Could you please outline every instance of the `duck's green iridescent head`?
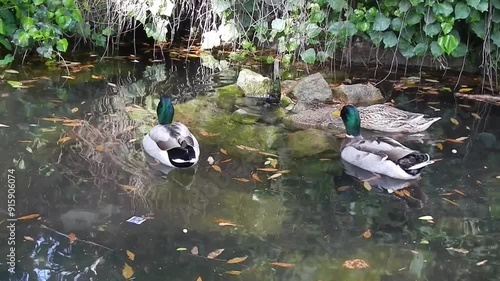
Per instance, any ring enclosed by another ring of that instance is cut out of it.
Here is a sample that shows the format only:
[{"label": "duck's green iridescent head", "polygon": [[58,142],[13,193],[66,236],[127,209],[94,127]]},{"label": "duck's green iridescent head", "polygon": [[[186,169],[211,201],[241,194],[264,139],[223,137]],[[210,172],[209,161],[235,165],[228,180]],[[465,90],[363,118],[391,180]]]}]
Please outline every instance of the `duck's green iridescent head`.
[{"label": "duck's green iridescent head", "polygon": [[345,105],[342,109],[340,115],[342,119],[346,129],[346,134],[350,136],[359,136],[360,134],[360,116],[358,111],[355,106],[351,105]]},{"label": "duck's green iridescent head", "polygon": [[174,114],[174,107],[171,101],[171,97],[160,97],[160,100],[157,107],[157,112],[158,120],[159,124],[164,125],[171,124],[173,120]]}]

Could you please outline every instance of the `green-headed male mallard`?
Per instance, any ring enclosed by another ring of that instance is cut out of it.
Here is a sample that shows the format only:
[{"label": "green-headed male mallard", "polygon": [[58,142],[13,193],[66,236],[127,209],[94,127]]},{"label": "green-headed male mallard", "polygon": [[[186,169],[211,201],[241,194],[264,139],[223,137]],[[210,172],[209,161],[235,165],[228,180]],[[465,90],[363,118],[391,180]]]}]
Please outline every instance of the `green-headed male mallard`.
[{"label": "green-headed male mallard", "polygon": [[[424,131],[430,127],[435,122],[441,119],[440,117],[431,118],[427,118],[422,114],[405,111],[386,104],[376,104],[370,106],[358,108],[361,119],[361,127],[366,129],[392,133],[416,133]],[[340,113],[337,111],[332,113],[333,116],[339,116]]]},{"label": "green-headed male mallard", "polygon": [[427,154],[412,150],[398,142],[388,137],[381,137],[370,140],[363,138],[360,133],[360,115],[357,109],[352,105],[345,105],[342,109],[340,114],[346,128],[346,137],[341,145],[341,158],[345,161],[353,165],[376,174],[383,175],[398,179],[408,180],[418,178],[422,169],[426,166],[435,162]]},{"label": "green-headed male mallard", "polygon": [[170,97],[161,97],[157,107],[157,112],[159,125],[154,126],[144,138],[142,142],[145,152],[161,163],[168,166],[178,168],[187,168],[193,166],[198,162],[200,151],[198,141],[185,125],[179,122],[172,123],[174,114],[174,107],[171,101]]}]

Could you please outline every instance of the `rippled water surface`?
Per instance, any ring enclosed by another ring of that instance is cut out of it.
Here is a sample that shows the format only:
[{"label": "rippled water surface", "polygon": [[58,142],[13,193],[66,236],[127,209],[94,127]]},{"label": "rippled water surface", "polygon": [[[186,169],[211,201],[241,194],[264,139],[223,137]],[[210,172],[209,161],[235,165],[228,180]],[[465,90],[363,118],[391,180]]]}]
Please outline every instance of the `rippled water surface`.
[{"label": "rippled water surface", "polygon": [[[136,64],[127,60],[108,59],[91,67],[76,68],[75,79],[61,78],[65,71],[18,67],[19,74],[5,73],[4,81],[37,80],[22,82],[32,88],[14,88],[7,83],[0,84],[0,123],[10,127],[0,128],[2,190],[0,209],[0,253],[4,258],[10,253],[7,197],[10,169],[15,177],[15,218],[37,213],[41,217],[17,221],[15,233],[15,274],[8,274],[8,258],[0,260],[0,280],[122,280],[126,277],[144,280],[268,280],[500,280],[500,147],[496,140],[500,135],[500,116],[498,107],[453,98],[451,93],[443,91],[430,95],[410,89],[405,93],[393,91],[393,80],[381,84],[384,94],[400,108],[443,117],[422,136],[395,136],[405,144],[442,160],[425,169],[420,181],[410,183],[404,190],[390,194],[373,186],[369,192],[363,182],[351,176],[360,172],[344,168],[338,156],[339,142],[333,135],[329,141],[331,148],[318,154],[314,147],[306,147],[305,157],[297,157],[297,140],[301,133],[287,131],[278,121],[276,108],[264,107],[256,100],[217,101],[214,89],[234,82],[237,74],[234,70],[214,71],[195,62],[174,62],[166,64]],[[149,166],[140,146],[141,137],[155,121],[155,105],[161,92],[172,95],[176,104],[176,119],[187,124],[200,142],[202,154],[196,169],[167,171],[161,167]],[[264,116],[256,125],[241,125],[230,118],[231,111],[240,106],[245,106]],[[344,261],[361,259],[370,266],[365,269],[345,269]],[[125,221],[134,215],[149,218],[139,226]],[[224,250],[215,260],[206,257],[218,248]],[[226,261],[238,257],[247,257],[243,262],[231,264]],[[216,169],[205,160],[210,157],[214,158]],[[274,166],[279,172],[258,170]],[[457,119],[458,125],[451,123],[450,118]],[[444,77],[433,78],[449,83]],[[460,143],[459,137],[469,137]]]}]

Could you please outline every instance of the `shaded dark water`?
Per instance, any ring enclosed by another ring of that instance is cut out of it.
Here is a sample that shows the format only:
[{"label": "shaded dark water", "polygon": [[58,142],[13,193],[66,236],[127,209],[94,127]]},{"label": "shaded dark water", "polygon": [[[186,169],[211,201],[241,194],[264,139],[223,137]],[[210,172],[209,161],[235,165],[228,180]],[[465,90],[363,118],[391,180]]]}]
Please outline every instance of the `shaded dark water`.
[{"label": "shaded dark water", "polygon": [[[60,71],[30,70],[20,74],[7,74],[6,80],[32,79],[44,75],[50,79],[39,79],[33,88],[15,90],[7,84],[0,85],[0,122],[11,127],[0,128],[2,189],[0,236],[0,254],[5,257],[10,254],[7,199],[10,168],[15,176],[15,217],[39,213],[40,219],[18,220],[15,224],[15,274],[8,274],[8,258],[0,261],[0,280],[123,280],[125,275],[140,280],[255,280],[499,280],[500,202],[500,146],[489,139],[500,136],[500,116],[498,107],[455,100],[450,93],[441,92],[437,95],[391,92],[392,82],[388,81],[381,86],[400,108],[443,117],[418,140],[402,137],[404,143],[443,159],[425,170],[421,180],[408,187],[406,195],[389,194],[373,188],[370,192],[344,171],[333,140],[331,150],[321,153],[302,158],[294,157],[290,134],[277,124],[242,125],[232,122],[210,101],[194,112],[179,110],[176,116],[189,124],[201,143],[202,157],[196,170],[176,171],[165,174],[150,168],[146,163],[137,137],[155,121],[150,115],[132,105],[153,109],[158,94],[169,91],[180,106],[197,97],[202,100],[212,95],[215,87],[232,83],[237,75],[234,71],[215,72],[194,62],[146,65],[110,60],[75,74],[76,80],[64,80]],[[268,158],[277,159],[277,170],[290,170],[276,179],[266,179],[273,174],[255,170],[264,166]],[[362,258],[370,267],[366,269],[344,269],[343,262]],[[84,120],[78,127],[65,126],[61,120],[41,119],[52,117]],[[138,225],[125,222],[133,215],[153,217]],[[238,144],[256,148],[275,157],[237,148]],[[215,249],[225,249],[214,261],[205,257]],[[248,256],[241,264],[226,264],[227,259]],[[206,160],[210,155],[223,172],[210,168]],[[470,137],[462,143],[445,142],[460,137]],[[271,262],[294,264],[291,268],[275,266]],[[221,134],[214,136],[203,136],[198,130]],[[251,180],[250,175],[256,172],[262,182]],[[79,239],[73,242],[67,237],[71,232]],[[433,223],[418,218],[432,215]],[[220,222],[233,223],[238,226],[219,226]],[[199,255],[191,255],[191,249],[197,246]],[[460,125],[452,125],[450,118],[456,118]],[[242,272],[234,277],[228,271]],[[133,261],[127,254],[127,250],[134,254]],[[470,112],[478,114],[481,119],[474,118]],[[443,143],[442,151],[435,143]],[[234,178],[246,178],[244,183]],[[106,80],[94,79],[104,75]]]}]

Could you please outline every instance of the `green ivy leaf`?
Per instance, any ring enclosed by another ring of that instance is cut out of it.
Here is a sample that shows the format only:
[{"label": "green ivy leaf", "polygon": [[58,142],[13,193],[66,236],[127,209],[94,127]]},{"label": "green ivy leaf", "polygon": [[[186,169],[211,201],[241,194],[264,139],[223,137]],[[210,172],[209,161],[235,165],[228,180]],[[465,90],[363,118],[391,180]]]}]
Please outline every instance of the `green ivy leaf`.
[{"label": "green ivy leaf", "polygon": [[391,26],[392,30],[396,31],[400,31],[401,30],[403,26],[403,22],[401,18],[394,18],[391,23]]},{"label": "green ivy leaf", "polygon": [[450,33],[453,28],[454,24],[454,20],[452,19],[449,21],[441,23],[441,28],[443,32],[445,35],[449,33]]},{"label": "green ivy leaf", "polygon": [[425,14],[424,19],[424,20],[426,24],[431,24],[435,22],[437,17],[438,19],[442,16],[438,15],[435,15],[433,11],[429,11],[429,12]]},{"label": "green ivy leaf", "polygon": [[469,16],[470,12],[470,7],[463,3],[460,2],[456,4],[455,9],[455,18],[458,19],[465,19]]},{"label": "green ivy leaf", "polygon": [[410,58],[414,56],[415,56],[414,49],[414,48],[408,41],[403,39],[399,43],[398,48],[401,54],[406,58]]},{"label": "green ivy leaf", "polygon": [[302,60],[307,63],[309,64],[313,64],[315,62],[316,58],[316,53],[314,49],[312,48],[310,48],[304,51],[300,54]]},{"label": "green ivy leaf", "polygon": [[323,51],[319,51],[316,56],[316,60],[321,63],[325,62],[329,57],[328,53]]},{"label": "green ivy leaf", "polygon": [[479,38],[484,39],[486,35],[485,30],[485,24],[484,19],[479,20],[479,21],[471,23],[470,27],[473,31]]},{"label": "green ivy leaf", "polygon": [[0,18],[0,35],[5,35],[7,33],[6,26],[2,18]]},{"label": "green ivy leaf", "polygon": [[332,35],[344,38],[352,36],[357,33],[357,29],[355,25],[352,23],[348,21],[340,21],[332,24],[328,30]]},{"label": "green ivy leaf", "polygon": [[459,40],[454,36],[450,34],[447,35],[439,37],[437,41],[442,50],[448,54],[449,55],[457,48],[459,44]]},{"label": "green ivy leaf", "polygon": [[414,48],[413,50],[416,56],[423,56],[427,51],[428,47],[426,43],[418,43]]},{"label": "green ivy leaf", "polygon": [[10,42],[5,37],[0,35],[0,44],[2,44],[7,50],[12,51],[12,46]]},{"label": "green ivy leaf", "polygon": [[486,0],[482,0],[484,1],[481,1],[477,7],[477,10],[481,12],[485,12],[488,11],[489,5],[488,1]]},{"label": "green ivy leaf", "polygon": [[4,58],[0,60],[0,66],[5,66],[13,62],[14,60],[14,56],[13,58],[12,54],[7,54]]},{"label": "green ivy leaf", "polygon": [[491,0],[491,2],[494,8],[497,8],[495,9],[500,10],[500,0]]},{"label": "green ivy leaf", "polygon": [[420,3],[424,3],[424,0],[409,0],[412,6],[416,6]]},{"label": "green ivy leaf", "polygon": [[390,25],[391,22],[390,19],[385,16],[381,13],[379,13],[375,18],[375,20],[372,27],[374,31],[384,31],[388,29]]},{"label": "green ivy leaf", "polygon": [[356,26],[358,30],[362,31],[360,32],[365,32],[369,30],[371,26],[370,23],[369,23],[365,21],[365,22],[358,23]]},{"label": "green ivy leaf", "polygon": [[466,44],[462,43],[460,43],[456,49],[451,53],[452,56],[456,58],[460,57],[464,57],[467,53],[467,48]]},{"label": "green ivy leaf", "polygon": [[308,38],[312,38],[316,37],[321,33],[322,29],[318,27],[319,26],[315,23],[308,23],[306,27],[306,31],[305,29]]},{"label": "green ivy leaf", "polygon": [[344,0],[328,0],[328,4],[334,11],[339,12],[347,7],[347,2]]},{"label": "green ivy leaf", "polygon": [[326,17],[326,15],[324,11],[322,10],[313,10],[311,13],[309,20],[310,22],[315,23],[319,23],[323,22]]},{"label": "green ivy leaf", "polygon": [[369,35],[372,42],[377,46],[382,42],[383,38],[383,33],[379,31],[375,31],[371,30],[369,32],[368,30],[368,35]]},{"label": "green ivy leaf", "polygon": [[431,52],[433,55],[433,56],[437,58],[438,57],[442,55],[443,55],[444,51],[436,41],[433,41],[430,45]]},{"label": "green ivy leaf", "polygon": [[468,5],[476,9],[477,9],[478,5],[480,4],[481,0],[468,0],[466,1]]},{"label": "green ivy leaf", "polygon": [[21,23],[24,30],[27,31],[34,25],[34,21],[33,18],[29,17],[25,17],[21,19]]},{"label": "green ivy leaf", "polygon": [[470,13],[468,19],[471,22],[477,22],[477,21],[481,20],[481,14],[478,10],[473,9]]},{"label": "green ivy leaf", "polygon": [[404,0],[399,2],[399,11],[405,13],[403,12],[407,12],[411,7],[411,3],[406,0]]},{"label": "green ivy leaf", "polygon": [[40,47],[39,47],[36,49],[37,51],[42,57],[47,58],[51,58],[52,56],[53,49],[52,46],[48,45],[44,45]]},{"label": "green ivy leaf", "polygon": [[28,33],[24,31],[22,31],[17,35],[17,39],[15,43],[15,44],[20,47],[26,47],[29,45],[29,41],[30,37]]},{"label": "green ivy leaf", "polygon": [[494,44],[498,47],[496,48],[500,48],[500,32],[497,28],[497,30],[493,31],[491,35],[491,39],[493,43]]},{"label": "green ivy leaf", "polygon": [[391,48],[397,45],[398,41],[398,39],[394,33],[393,31],[388,31],[383,33],[383,41],[384,45],[388,48]]},{"label": "green ivy leaf", "polygon": [[453,7],[449,3],[445,2],[441,3],[435,3],[432,7],[435,14],[439,14],[445,16],[449,16],[453,11]]},{"label": "green ivy leaf", "polygon": [[74,6],[74,0],[62,0],[63,5],[68,8],[73,8]]},{"label": "green ivy leaf", "polygon": [[284,31],[286,22],[282,19],[274,19],[271,24],[272,29],[278,32],[280,32]]},{"label": "green ivy leaf", "polygon": [[66,38],[63,38],[58,40],[56,45],[56,49],[61,52],[66,52],[66,51],[68,47],[68,42]]},{"label": "green ivy leaf", "polygon": [[415,25],[421,22],[422,19],[422,15],[417,13],[414,11],[410,11],[408,14],[407,18],[407,22],[409,26]]},{"label": "green ivy leaf", "polygon": [[425,25],[423,28],[423,30],[427,36],[432,37],[436,35],[441,31],[441,27],[440,24],[435,22],[436,23]]}]

